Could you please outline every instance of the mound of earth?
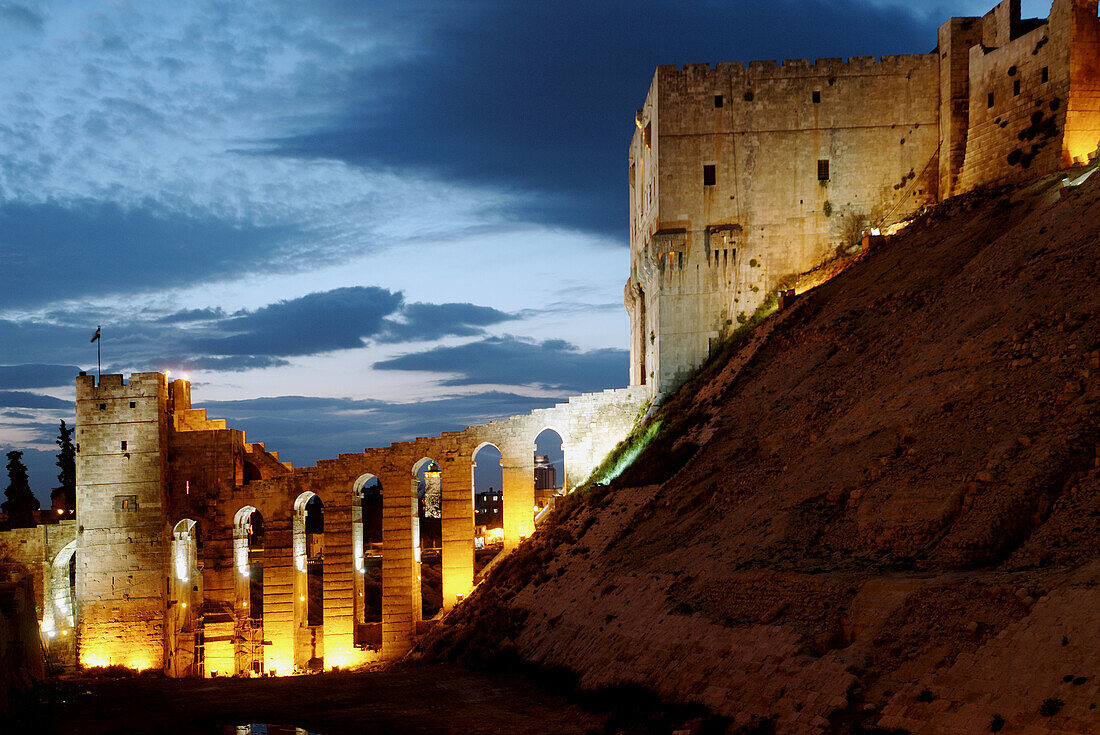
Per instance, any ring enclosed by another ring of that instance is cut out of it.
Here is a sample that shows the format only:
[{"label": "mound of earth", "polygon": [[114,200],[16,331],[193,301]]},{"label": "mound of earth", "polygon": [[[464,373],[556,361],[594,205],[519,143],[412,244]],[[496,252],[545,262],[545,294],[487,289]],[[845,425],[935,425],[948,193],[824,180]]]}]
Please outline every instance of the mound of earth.
[{"label": "mound of earth", "polygon": [[[1016,188],[979,192],[942,204],[765,323],[748,339],[713,361],[650,418],[651,441],[630,467],[607,487],[590,487],[569,498],[421,647],[427,657],[486,665],[512,654],[542,667],[573,671],[585,688],[635,684],[670,700],[697,702],[733,720],[728,732],[827,733],[1097,733],[1100,729],[1100,468],[1098,448],[1100,257],[1100,175],[1064,191],[1057,176]],[[629,442],[648,435],[644,425]]]}]

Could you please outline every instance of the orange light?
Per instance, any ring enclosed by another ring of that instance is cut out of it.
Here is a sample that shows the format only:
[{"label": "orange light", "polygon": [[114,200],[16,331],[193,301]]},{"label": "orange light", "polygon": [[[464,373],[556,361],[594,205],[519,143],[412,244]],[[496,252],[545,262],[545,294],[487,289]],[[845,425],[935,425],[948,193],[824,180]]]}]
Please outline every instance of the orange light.
[{"label": "orange light", "polygon": [[63,509],[58,509],[57,512],[58,515],[63,515],[64,511]]}]

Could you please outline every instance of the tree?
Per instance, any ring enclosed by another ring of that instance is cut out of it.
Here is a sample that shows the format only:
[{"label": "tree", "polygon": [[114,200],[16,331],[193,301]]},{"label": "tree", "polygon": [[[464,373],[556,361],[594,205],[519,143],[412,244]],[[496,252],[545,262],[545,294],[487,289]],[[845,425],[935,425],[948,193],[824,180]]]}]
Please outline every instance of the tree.
[{"label": "tree", "polygon": [[56,465],[61,469],[57,477],[60,485],[52,490],[51,497],[54,508],[63,509],[65,517],[73,517],[75,510],[75,448],[72,441],[74,429],[67,426],[63,419],[60,424],[58,437],[56,443],[59,448]]},{"label": "tree", "polygon": [[0,509],[7,513],[9,526],[13,528],[22,527],[32,527],[36,525],[34,514],[40,507],[40,503],[31,491],[26,467],[22,462],[22,452],[13,450],[7,453],[7,468],[9,479],[9,484],[5,492],[7,500],[0,504]]}]

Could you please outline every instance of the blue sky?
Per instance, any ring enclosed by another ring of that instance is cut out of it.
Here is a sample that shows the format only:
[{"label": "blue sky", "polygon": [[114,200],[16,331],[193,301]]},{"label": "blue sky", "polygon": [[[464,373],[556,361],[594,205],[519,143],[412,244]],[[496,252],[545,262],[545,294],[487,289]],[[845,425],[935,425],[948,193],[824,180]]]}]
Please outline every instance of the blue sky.
[{"label": "blue sky", "polygon": [[[625,385],[627,322],[620,295],[628,274],[625,163],[634,117],[657,64],[925,52],[935,45],[935,29],[947,16],[984,13],[993,3],[850,0],[762,0],[758,2],[450,0],[267,2],[0,2],[0,361],[0,448],[23,448],[40,498],[54,485],[53,444],[58,419],[72,420],[72,377],[96,362],[90,336],[102,324],[105,371],[171,370],[191,375],[196,401],[297,464],[548,405],[573,393]],[[1050,3],[1025,3],[1025,14],[1045,15]]]}]

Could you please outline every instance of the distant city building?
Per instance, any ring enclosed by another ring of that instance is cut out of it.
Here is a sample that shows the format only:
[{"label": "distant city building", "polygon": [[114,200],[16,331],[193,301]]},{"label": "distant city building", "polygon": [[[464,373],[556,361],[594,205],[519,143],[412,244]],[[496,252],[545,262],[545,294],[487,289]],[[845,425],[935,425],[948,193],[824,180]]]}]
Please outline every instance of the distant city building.
[{"label": "distant city building", "polygon": [[559,488],[556,469],[550,461],[548,455],[535,455],[534,462],[535,502],[537,508],[541,510],[549,501]]},{"label": "distant city building", "polygon": [[475,525],[483,525],[488,528],[503,528],[503,497],[501,492],[490,488],[487,492],[477,493],[475,497],[474,507],[475,511]]}]

